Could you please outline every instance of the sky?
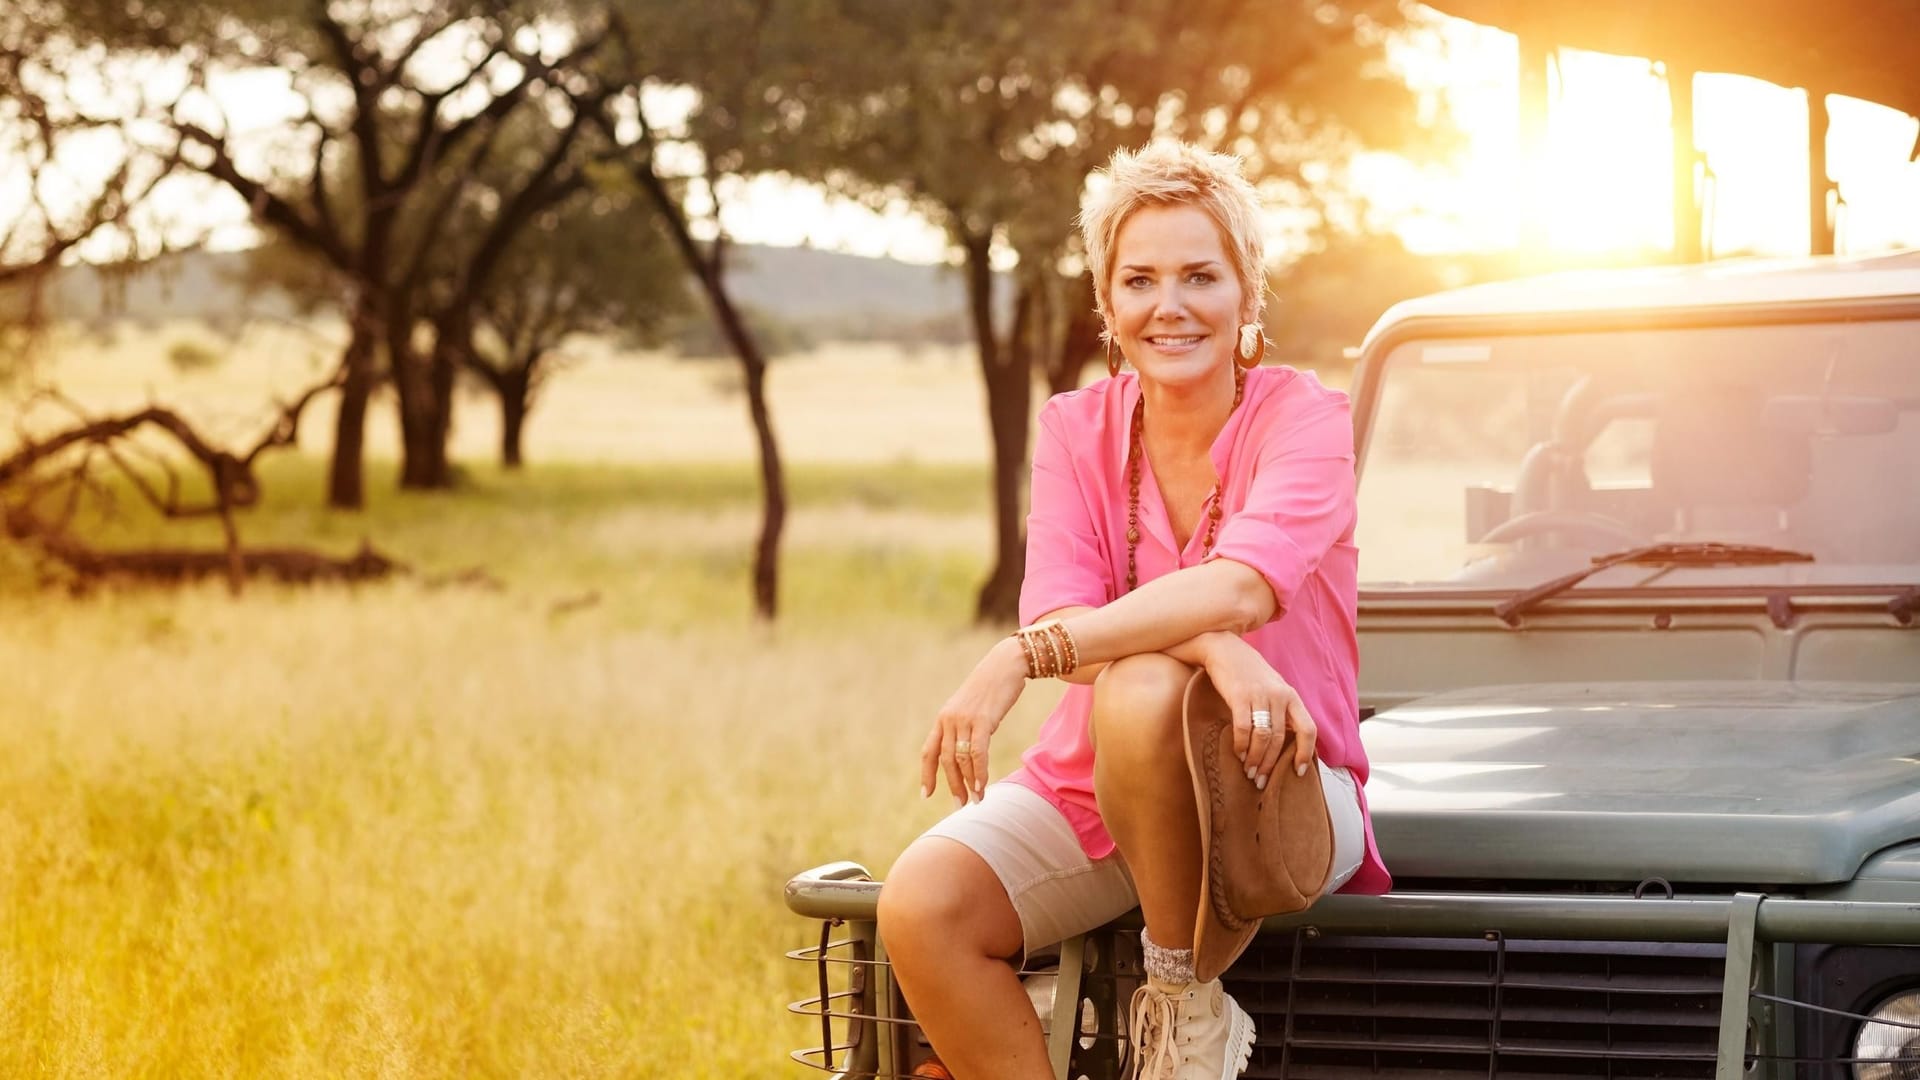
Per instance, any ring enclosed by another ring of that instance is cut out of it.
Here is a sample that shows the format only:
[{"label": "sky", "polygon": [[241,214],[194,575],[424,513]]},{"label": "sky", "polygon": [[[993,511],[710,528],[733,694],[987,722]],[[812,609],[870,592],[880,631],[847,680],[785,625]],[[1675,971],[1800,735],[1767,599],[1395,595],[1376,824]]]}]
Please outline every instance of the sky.
[{"label": "sky", "polygon": [[[1374,221],[1396,230],[1411,249],[1424,253],[1507,250],[1518,242],[1519,175],[1516,43],[1506,32],[1439,15],[1432,30],[1397,46],[1393,57],[1412,85],[1449,109],[1465,140],[1455,161],[1421,168],[1389,153],[1364,154],[1352,167],[1353,184],[1374,208]],[[1559,252],[1600,253],[1671,247],[1669,103],[1663,75],[1646,59],[1562,50],[1550,81],[1549,126],[1541,201],[1550,247]],[[1709,166],[1710,253],[1800,254],[1806,252],[1806,105],[1803,93],[1738,76],[1703,74],[1696,79],[1696,138]],[[1837,247],[1844,254],[1920,245],[1920,163],[1908,162],[1920,122],[1897,111],[1852,99],[1832,98],[1828,158],[1844,202]],[[815,247],[922,263],[944,262],[950,255],[944,235],[899,204],[881,213],[812,188],[768,176],[722,189],[725,226],[741,242]],[[284,74],[261,73],[228,77],[218,94],[236,130],[272,125],[291,109]],[[210,225],[213,247],[247,246],[255,239],[244,208],[230,193],[183,186],[175,197]]]}]

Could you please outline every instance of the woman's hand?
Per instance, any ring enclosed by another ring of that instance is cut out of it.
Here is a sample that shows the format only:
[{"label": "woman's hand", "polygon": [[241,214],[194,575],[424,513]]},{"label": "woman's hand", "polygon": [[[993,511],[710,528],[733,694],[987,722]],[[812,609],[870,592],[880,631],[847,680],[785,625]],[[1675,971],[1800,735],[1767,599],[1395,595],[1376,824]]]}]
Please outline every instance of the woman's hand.
[{"label": "woman's hand", "polygon": [[922,752],[922,797],[933,794],[937,772],[944,772],[957,806],[983,798],[988,774],[990,739],[1023,690],[1028,666],[1018,641],[1010,637],[1001,639],[980,662],[940,710]]},{"label": "woman's hand", "polygon": [[[1272,667],[1258,651],[1234,634],[1209,635],[1205,668],[1216,690],[1232,710],[1234,745],[1238,757],[1247,767],[1247,775],[1262,791],[1280,759],[1286,729],[1292,729],[1296,739],[1292,764],[1297,774],[1303,776],[1314,760],[1317,728],[1296,691]],[[1269,715],[1271,727],[1264,729],[1254,726],[1253,714],[1262,709]]]}]

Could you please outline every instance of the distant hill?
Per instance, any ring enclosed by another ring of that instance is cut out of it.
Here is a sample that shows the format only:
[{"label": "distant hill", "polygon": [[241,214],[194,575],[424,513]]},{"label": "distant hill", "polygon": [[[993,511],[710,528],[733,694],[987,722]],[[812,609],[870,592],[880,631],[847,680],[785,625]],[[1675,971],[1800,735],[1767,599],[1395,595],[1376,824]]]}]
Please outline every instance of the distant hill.
[{"label": "distant hill", "polygon": [[920,320],[964,313],[963,283],[957,268],[911,264],[888,259],[848,255],[808,248],[742,245],[732,251],[731,282],[741,302],[781,318],[839,320],[877,316],[890,319]]},{"label": "distant hill", "polygon": [[197,318],[218,323],[246,310],[268,318],[292,315],[297,307],[286,297],[276,292],[250,297],[241,290],[248,264],[244,254],[194,251],[166,256],[135,267],[101,268],[84,263],[60,269],[48,282],[46,300],[55,318],[98,324],[126,321],[140,323]]},{"label": "distant hill", "polygon": [[[739,245],[730,252],[729,274],[735,297],[759,329],[761,344],[773,353],[834,341],[886,341],[907,345],[962,344],[972,340],[959,270],[801,248]],[[1356,345],[1385,308],[1398,300],[1469,283],[1570,266],[1653,261],[1659,253],[1564,257],[1529,265],[1509,253],[1426,255],[1411,254],[1392,235],[1342,236],[1274,271],[1267,327],[1277,361],[1318,366],[1340,363],[1344,348]],[[275,293],[249,295],[243,287],[249,264],[245,253],[187,252],[128,271],[79,266],[63,269],[51,283],[50,305],[58,316],[84,322],[155,322],[193,317],[223,326],[249,317],[286,318],[298,313],[291,299]],[[662,343],[690,356],[726,356],[728,350],[698,301],[691,314],[665,334]],[[1012,288],[1003,274],[998,278],[1000,311],[1006,312]]]},{"label": "distant hill", "polygon": [[[962,341],[968,333],[962,282],[956,269],[798,248],[740,244],[730,251],[729,278],[739,303],[813,340],[884,339],[930,336]],[[285,295],[271,292],[249,296],[242,287],[247,271],[246,254],[196,251],[167,256],[132,270],[104,270],[83,264],[61,270],[50,284],[49,301],[58,317],[93,323],[125,321],[144,323],[193,317],[217,323],[244,316],[289,317],[297,308]]]}]

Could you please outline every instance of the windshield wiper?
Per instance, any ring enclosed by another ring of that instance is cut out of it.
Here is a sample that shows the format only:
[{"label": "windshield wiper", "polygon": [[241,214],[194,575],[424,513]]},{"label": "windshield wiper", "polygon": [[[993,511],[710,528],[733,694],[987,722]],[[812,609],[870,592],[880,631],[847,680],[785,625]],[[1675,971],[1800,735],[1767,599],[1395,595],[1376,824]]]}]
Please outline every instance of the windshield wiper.
[{"label": "windshield wiper", "polygon": [[1576,586],[1595,574],[1615,566],[1629,564],[1671,567],[1692,566],[1755,566],[1814,561],[1813,554],[1768,546],[1711,542],[1665,542],[1594,557],[1591,566],[1543,583],[1518,594],[1495,606],[1494,614],[1510,626],[1517,626],[1521,613]]}]

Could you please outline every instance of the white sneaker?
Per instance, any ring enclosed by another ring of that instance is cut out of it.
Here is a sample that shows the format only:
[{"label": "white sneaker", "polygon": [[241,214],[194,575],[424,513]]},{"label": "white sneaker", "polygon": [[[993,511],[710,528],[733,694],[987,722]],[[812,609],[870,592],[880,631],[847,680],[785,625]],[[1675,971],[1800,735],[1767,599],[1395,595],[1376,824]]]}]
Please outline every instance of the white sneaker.
[{"label": "white sneaker", "polygon": [[1130,1075],[1143,1080],[1233,1080],[1247,1067],[1255,1034],[1252,1019],[1224,990],[1220,982],[1173,984],[1151,978],[1132,997],[1129,1028],[1134,1046]]}]

